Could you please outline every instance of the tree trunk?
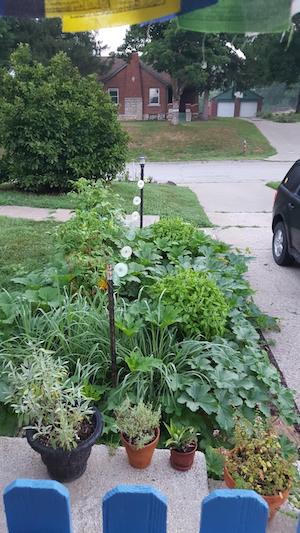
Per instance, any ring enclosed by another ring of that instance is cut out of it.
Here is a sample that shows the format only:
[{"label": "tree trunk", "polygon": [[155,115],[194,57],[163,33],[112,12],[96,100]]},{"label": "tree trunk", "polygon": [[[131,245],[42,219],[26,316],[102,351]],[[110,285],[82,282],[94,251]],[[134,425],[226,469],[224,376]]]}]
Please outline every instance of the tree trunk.
[{"label": "tree trunk", "polygon": [[296,108],[296,113],[299,113],[300,115],[300,90],[299,90],[297,103]]},{"label": "tree trunk", "polygon": [[203,116],[203,120],[205,120],[207,121],[209,117],[209,95],[210,93],[208,89],[205,89],[204,92],[204,103]]}]

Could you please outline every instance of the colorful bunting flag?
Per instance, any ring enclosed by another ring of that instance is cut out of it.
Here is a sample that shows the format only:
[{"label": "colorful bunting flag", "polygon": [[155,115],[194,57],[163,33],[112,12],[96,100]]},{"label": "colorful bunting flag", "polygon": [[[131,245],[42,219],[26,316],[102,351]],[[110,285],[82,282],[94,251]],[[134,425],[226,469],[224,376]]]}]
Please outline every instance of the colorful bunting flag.
[{"label": "colorful bunting flag", "polygon": [[235,33],[269,33],[281,32],[289,28],[291,21],[291,8],[292,0],[219,0],[216,5],[178,17],[178,24],[181,29],[210,33],[218,33],[222,32]]},{"label": "colorful bunting flag", "polygon": [[68,32],[88,31],[112,26],[137,24],[157,18],[163,17],[179,11],[181,6],[181,0],[108,0],[103,8],[96,13],[88,13],[82,16],[77,13],[69,14],[63,16],[63,31]]}]

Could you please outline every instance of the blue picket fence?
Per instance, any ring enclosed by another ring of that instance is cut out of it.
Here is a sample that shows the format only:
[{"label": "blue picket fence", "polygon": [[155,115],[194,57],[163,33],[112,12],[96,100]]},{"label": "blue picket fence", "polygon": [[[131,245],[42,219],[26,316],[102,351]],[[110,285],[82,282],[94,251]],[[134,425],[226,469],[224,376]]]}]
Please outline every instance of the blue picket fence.
[{"label": "blue picket fence", "polygon": [[[10,484],[4,491],[4,504],[7,522],[8,533],[72,533],[70,502],[69,491],[61,484],[55,481],[19,479]],[[133,485],[120,485],[105,494],[102,502],[103,524],[103,533],[160,533],[167,533],[167,498],[157,490],[149,486]],[[268,506],[261,496],[252,491],[223,489],[214,491],[202,501],[200,533],[265,533],[268,520]],[[300,533],[300,522],[296,532]]]}]

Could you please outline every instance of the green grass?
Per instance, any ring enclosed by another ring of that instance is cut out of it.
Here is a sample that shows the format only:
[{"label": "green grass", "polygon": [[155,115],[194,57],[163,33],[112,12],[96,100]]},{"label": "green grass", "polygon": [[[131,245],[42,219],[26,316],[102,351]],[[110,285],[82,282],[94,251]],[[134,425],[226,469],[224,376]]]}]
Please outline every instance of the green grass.
[{"label": "green grass", "polygon": [[37,222],[19,219],[0,217],[0,285],[7,289],[11,289],[10,279],[14,276],[21,274],[22,272],[36,269],[47,263],[53,255],[54,248],[52,235],[55,225],[53,222]]},{"label": "green grass", "polygon": [[[144,195],[144,213],[149,215],[170,216],[179,216],[192,223],[199,226],[210,226],[209,221],[198,201],[196,196],[189,188],[170,185],[150,184],[146,184]],[[72,208],[76,207],[76,202],[69,196],[65,194],[57,195],[38,195],[12,190],[4,190],[0,187],[0,205],[15,205],[37,207],[44,207],[52,209],[61,208]],[[128,215],[135,209],[132,203],[133,197],[140,192],[135,183],[121,182],[116,182],[111,184],[112,190],[120,195],[122,199],[122,206]]]},{"label": "green grass", "polygon": [[[190,188],[171,185],[150,184],[146,184],[144,190],[144,210],[145,214],[159,215],[160,217],[169,216],[177,216],[181,217],[185,220],[192,223],[197,226],[210,226],[210,223],[194,192],[189,189]],[[113,190],[120,195],[124,202],[123,207],[128,214],[137,209],[132,205],[132,198],[140,193],[135,183],[128,183],[120,182],[113,184]]]},{"label": "green grass", "polygon": [[261,114],[262,118],[276,122],[283,123],[291,123],[300,122],[300,113],[291,112],[289,113],[274,113],[269,112]]},{"label": "green grass", "polygon": [[[174,126],[165,121],[135,121],[122,123],[129,134],[131,139],[129,146],[130,151],[129,158],[137,160],[140,155],[144,155],[149,161],[179,161],[225,159],[261,159],[272,155],[276,152],[255,125],[245,120],[233,118],[219,118],[206,121],[196,121],[189,123],[185,123]],[[243,154],[243,140],[247,141],[248,148],[247,153]]]},{"label": "green grass", "polygon": [[279,181],[271,181],[267,183],[266,182],[266,186],[267,186],[275,190],[277,190],[281,182]]}]

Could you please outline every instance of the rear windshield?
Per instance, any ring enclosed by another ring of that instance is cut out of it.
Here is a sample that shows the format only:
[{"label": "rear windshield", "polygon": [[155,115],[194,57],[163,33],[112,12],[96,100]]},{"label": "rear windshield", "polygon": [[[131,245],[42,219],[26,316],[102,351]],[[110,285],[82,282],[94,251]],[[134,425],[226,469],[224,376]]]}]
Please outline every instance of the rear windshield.
[{"label": "rear windshield", "polygon": [[296,192],[300,184],[300,164],[298,161],[290,170],[284,179],[282,183],[288,190],[292,192]]}]

